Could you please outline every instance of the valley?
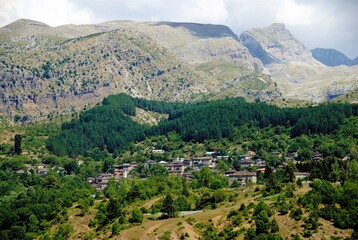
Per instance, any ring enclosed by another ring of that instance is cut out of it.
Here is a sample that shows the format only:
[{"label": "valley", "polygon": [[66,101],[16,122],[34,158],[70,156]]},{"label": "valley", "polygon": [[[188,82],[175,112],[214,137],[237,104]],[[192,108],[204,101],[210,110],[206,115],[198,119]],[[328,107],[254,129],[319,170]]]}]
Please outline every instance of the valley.
[{"label": "valley", "polygon": [[[357,165],[357,105],[337,103],[323,104],[313,107],[283,109],[263,103],[247,103],[241,98],[211,101],[206,103],[186,104],[179,102],[150,101],[120,94],[105,98],[101,104],[66,123],[57,122],[36,124],[32,126],[9,126],[0,131],[2,142],[0,146],[1,201],[3,205],[0,213],[2,221],[0,235],[2,239],[217,239],[316,239],[329,238],[354,239],[356,235],[355,208],[358,170]],[[201,126],[196,118],[201,119],[205,127]],[[218,124],[224,119],[231,120],[223,124]],[[239,111],[225,111],[233,107]],[[317,117],[321,118],[321,125],[316,121]],[[292,124],[288,124],[286,117],[291,119]],[[182,119],[176,127],[177,119]],[[181,212],[189,212],[181,217]],[[111,122],[111,115],[116,121]]]}]

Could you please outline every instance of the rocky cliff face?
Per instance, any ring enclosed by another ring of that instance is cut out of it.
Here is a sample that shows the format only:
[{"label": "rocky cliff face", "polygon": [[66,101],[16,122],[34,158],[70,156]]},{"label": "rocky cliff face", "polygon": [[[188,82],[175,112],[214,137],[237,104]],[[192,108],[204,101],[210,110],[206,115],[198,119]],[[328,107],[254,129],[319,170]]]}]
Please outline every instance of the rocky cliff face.
[{"label": "rocky cliff face", "polygon": [[245,32],[240,35],[239,40],[243,45],[247,47],[252,55],[258,58],[266,65],[280,63],[303,62],[313,64],[316,62],[312,57],[309,50],[289,32],[286,28],[284,24],[279,23],[275,23],[267,27],[259,29],[253,29]]},{"label": "rocky cliff face", "polygon": [[[308,100],[314,102],[320,102],[332,99],[358,89],[358,72],[356,68],[348,67],[340,67],[328,68],[315,59],[309,50],[287,30],[284,24],[272,24],[271,26],[263,28],[250,30],[240,34],[239,41],[248,48],[252,56],[260,59],[264,66],[263,71],[271,76],[273,80],[277,83],[283,97],[289,99],[297,99]],[[339,55],[325,52],[326,59],[331,58],[331,61],[342,61]]]},{"label": "rocky cliff face", "polygon": [[334,49],[314,48],[316,49],[311,50],[312,54],[313,57],[318,61],[324,64],[324,65],[333,67],[334,66],[344,65],[349,66],[357,65],[358,64],[357,60],[358,58],[352,60],[350,59],[342,53]]},{"label": "rocky cliff face", "polygon": [[[244,46],[237,42],[235,35],[226,27],[211,25],[155,23],[138,23],[118,21],[95,25],[86,25],[82,26],[70,25],[53,28],[45,24],[27,20],[20,20],[0,29],[0,111],[13,119],[27,121],[50,118],[55,115],[71,114],[94,105],[110,94],[125,92],[133,96],[154,99],[189,101],[208,94],[215,95],[233,88],[238,89],[237,95],[251,99],[257,97],[268,100],[281,96],[269,77],[260,73],[253,74],[255,61]],[[200,64],[206,64],[220,60],[223,64],[216,66],[221,69],[228,64],[233,64],[235,70],[229,77],[218,79],[216,75],[199,68]],[[259,88],[255,85],[257,81],[266,83]],[[239,91],[245,87],[245,91]]]}]

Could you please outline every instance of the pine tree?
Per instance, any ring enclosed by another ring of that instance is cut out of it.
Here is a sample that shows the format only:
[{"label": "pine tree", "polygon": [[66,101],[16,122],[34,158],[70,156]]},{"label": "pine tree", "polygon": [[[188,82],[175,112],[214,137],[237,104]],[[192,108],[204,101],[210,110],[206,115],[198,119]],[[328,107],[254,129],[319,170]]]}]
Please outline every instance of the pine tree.
[{"label": "pine tree", "polygon": [[16,134],[15,137],[14,150],[15,154],[19,155],[19,153],[20,155],[22,151],[21,144],[22,140],[22,136],[20,134]]},{"label": "pine tree", "polygon": [[163,207],[163,211],[166,212],[169,218],[173,218],[174,216],[174,212],[175,210],[174,205],[174,201],[170,193],[169,194],[168,193],[164,199],[162,207]]}]

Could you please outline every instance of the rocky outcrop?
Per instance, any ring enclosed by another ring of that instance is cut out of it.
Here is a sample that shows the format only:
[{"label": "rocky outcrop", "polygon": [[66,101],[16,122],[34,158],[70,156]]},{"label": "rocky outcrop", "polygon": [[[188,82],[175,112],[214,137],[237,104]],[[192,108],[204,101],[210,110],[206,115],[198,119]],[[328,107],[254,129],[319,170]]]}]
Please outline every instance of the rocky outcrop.
[{"label": "rocky outcrop", "polygon": [[318,61],[322,63],[327,66],[333,67],[334,66],[344,65],[349,66],[357,65],[358,63],[358,58],[352,60],[342,53],[334,49],[314,48],[316,49],[311,50],[312,54],[313,57]]}]

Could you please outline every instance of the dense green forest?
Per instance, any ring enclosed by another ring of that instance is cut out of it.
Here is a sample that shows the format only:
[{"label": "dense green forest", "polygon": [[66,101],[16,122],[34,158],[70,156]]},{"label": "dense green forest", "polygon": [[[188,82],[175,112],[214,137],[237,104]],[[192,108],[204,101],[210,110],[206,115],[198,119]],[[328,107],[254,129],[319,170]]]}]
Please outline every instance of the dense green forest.
[{"label": "dense green forest", "polygon": [[[105,98],[102,104],[81,114],[78,120],[63,124],[61,133],[57,136],[49,139],[47,145],[49,150],[60,156],[66,155],[71,156],[83,155],[96,148],[102,150],[106,149],[111,153],[118,153],[126,149],[134,141],[142,140],[147,136],[164,135],[172,131],[178,132],[184,141],[193,141],[202,142],[209,139],[219,139],[224,138],[233,139],[234,129],[243,125],[248,124],[262,128],[270,126],[281,126],[290,127],[290,136],[295,137],[304,134],[327,134],[337,129],[343,122],[345,118],[358,115],[358,105],[333,103],[320,105],[316,107],[296,108],[280,108],[262,103],[248,103],[240,98],[232,98],[195,104],[169,103],[132,98],[124,94],[120,94]],[[136,107],[156,112],[169,114],[168,120],[162,121],[155,127],[143,126],[133,121],[130,117],[135,115]]]}]

